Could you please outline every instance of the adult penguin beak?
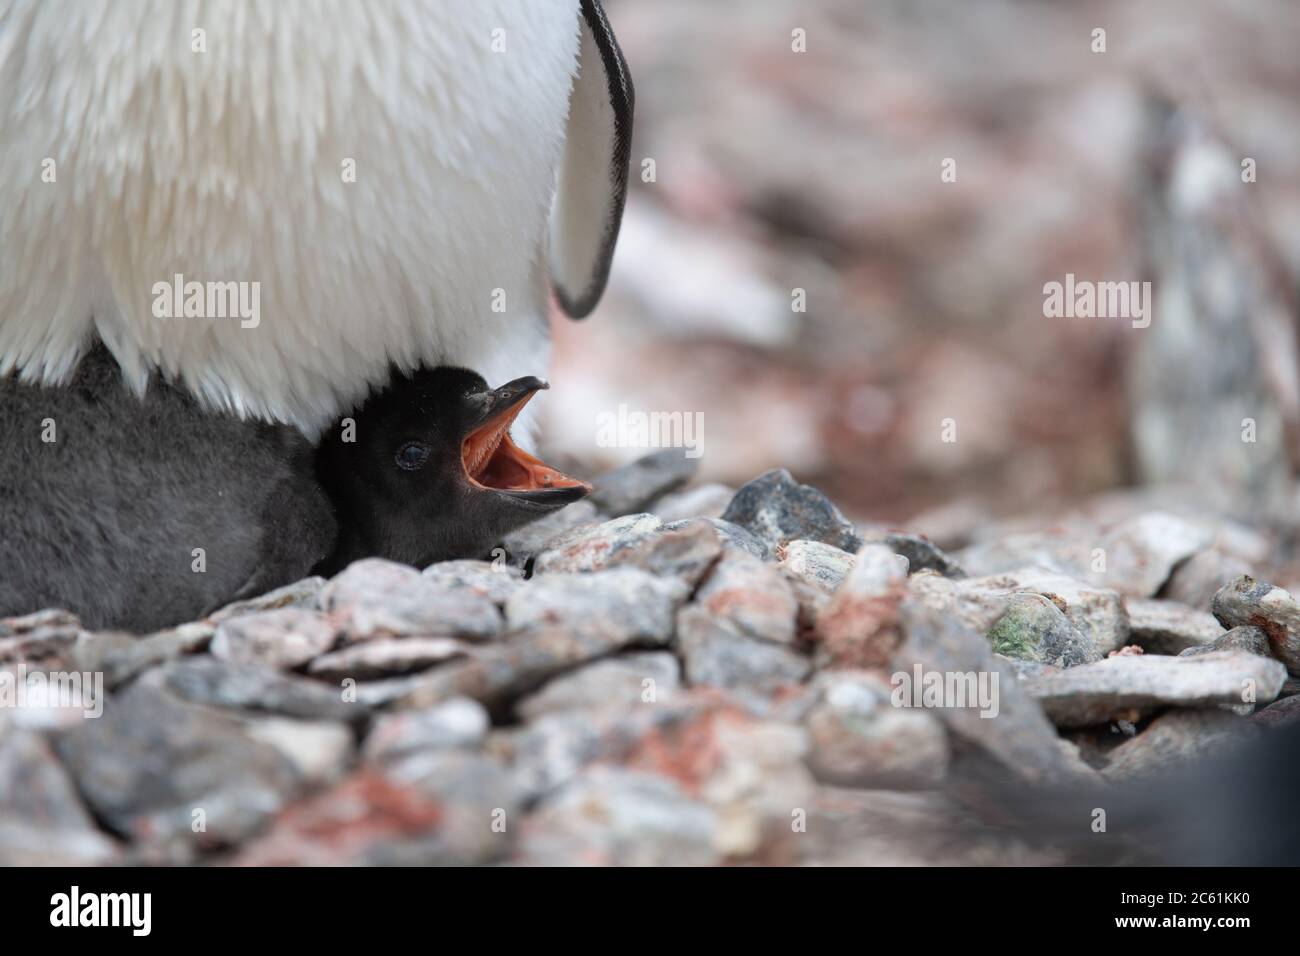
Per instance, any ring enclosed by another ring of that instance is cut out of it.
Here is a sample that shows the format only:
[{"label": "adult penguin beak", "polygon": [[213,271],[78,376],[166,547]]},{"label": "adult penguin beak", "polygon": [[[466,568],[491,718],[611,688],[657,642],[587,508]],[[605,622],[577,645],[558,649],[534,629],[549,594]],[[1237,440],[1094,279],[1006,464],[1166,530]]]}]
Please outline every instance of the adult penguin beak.
[{"label": "adult penguin beak", "polygon": [[507,494],[520,500],[548,507],[558,507],[580,499],[590,492],[591,485],[567,476],[519,448],[510,437],[509,429],[521,411],[539,391],[550,387],[547,383],[535,377],[529,376],[512,381],[475,399],[481,407],[462,442],[462,464],[467,482],[474,488]]}]

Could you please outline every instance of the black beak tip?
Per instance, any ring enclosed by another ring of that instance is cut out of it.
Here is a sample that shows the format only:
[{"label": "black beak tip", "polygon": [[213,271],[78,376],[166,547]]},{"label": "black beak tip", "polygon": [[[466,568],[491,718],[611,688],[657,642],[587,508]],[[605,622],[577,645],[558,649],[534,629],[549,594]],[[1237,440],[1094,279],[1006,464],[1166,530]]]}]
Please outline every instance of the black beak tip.
[{"label": "black beak tip", "polygon": [[592,490],[583,484],[570,487],[542,489],[523,491],[504,491],[499,493],[507,495],[519,502],[540,510],[554,510],[575,502],[585,497]]},{"label": "black beak tip", "polygon": [[549,383],[534,376],[526,376],[512,381],[498,388],[496,392],[503,395],[520,396],[542,390],[550,389]]}]

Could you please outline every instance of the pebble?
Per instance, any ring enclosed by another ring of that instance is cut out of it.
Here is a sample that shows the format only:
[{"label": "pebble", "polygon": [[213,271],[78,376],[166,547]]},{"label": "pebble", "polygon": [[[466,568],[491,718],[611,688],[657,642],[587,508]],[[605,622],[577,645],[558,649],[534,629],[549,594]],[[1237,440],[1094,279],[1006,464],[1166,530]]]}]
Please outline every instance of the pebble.
[{"label": "pebble", "polygon": [[1300,608],[1288,591],[1247,576],[1242,576],[1218,591],[1212,601],[1212,612],[1225,628],[1253,625],[1264,631],[1267,636],[1274,656],[1285,664],[1291,674],[1300,676]]},{"label": "pebble", "polygon": [[666,449],[654,453],[604,474],[593,482],[593,489],[587,499],[600,511],[611,516],[622,516],[642,512],[656,499],[685,485],[698,470],[699,459],[687,457],[683,449]]},{"label": "pebble", "polygon": [[229,618],[219,624],[211,641],[210,652],[215,658],[236,664],[258,664],[275,669],[294,670],[331,649],[338,639],[338,632],[328,618],[318,612],[290,607],[255,613],[247,613]]},{"label": "pebble", "polygon": [[257,832],[297,791],[302,780],[291,762],[274,747],[251,738],[236,717],[186,703],[158,689],[139,685],[114,698],[102,717],[57,737],[57,751],[95,815],[120,835],[143,843],[177,849],[182,858],[203,848],[237,843]]},{"label": "pebble", "polygon": [[479,749],[490,730],[490,718],[486,710],[476,701],[463,697],[454,697],[427,709],[398,712],[380,717],[367,736],[363,751],[366,760],[379,763],[401,759],[418,752],[448,749]]},{"label": "pebble", "polygon": [[995,652],[1016,659],[1059,667],[1067,667],[1101,659],[1091,641],[1082,635],[1055,603],[1043,595],[1034,593],[1016,593],[1010,597],[1006,609],[988,630],[987,636]]},{"label": "pebble", "polygon": [[454,590],[484,598],[499,606],[504,604],[513,593],[525,585],[522,573],[503,559],[499,562],[471,560],[458,560],[436,563],[424,569],[422,576],[442,588]]},{"label": "pebble", "polygon": [[456,637],[473,641],[484,641],[496,636],[502,630],[501,614],[493,603],[485,597],[444,587],[408,566],[378,559],[365,559],[351,565],[326,585],[322,592],[322,605],[339,623],[345,642],[358,642],[380,637]]},{"label": "pebble", "polygon": [[907,560],[883,545],[867,544],[857,553],[854,565],[817,616],[816,635],[822,650],[835,666],[854,667],[884,666],[888,661],[902,639],[897,624],[898,605],[905,595],[908,570]]},{"label": "pebble", "polygon": [[893,531],[874,531],[864,535],[865,542],[882,544],[895,553],[907,558],[910,572],[929,570],[951,578],[967,577],[965,570],[931,541],[923,536]]},{"label": "pebble", "polygon": [[1021,847],[1000,830],[971,831],[964,800],[971,785],[1090,787],[1174,771],[1178,765],[1300,720],[1300,677],[1285,674],[1294,663],[1300,610],[1285,591],[1240,575],[1245,563],[1277,567],[1270,538],[1216,519],[1193,520],[1125,505],[1069,515],[1045,531],[1023,522],[984,527],[978,543],[951,555],[912,529],[856,528],[819,492],[775,470],[738,489],[713,484],[680,490],[695,468],[679,455],[653,455],[598,481],[596,494],[511,534],[489,560],[443,561],[420,570],[387,561],[359,561],[331,580],[308,579],[159,634],[86,633],[74,616],[54,610],[0,622],[0,694],[18,666],[103,672],[108,693],[100,720],[0,709],[0,864],[486,865],[665,864],[1058,863],[1060,854]]},{"label": "pebble", "polygon": [[1209,647],[1225,634],[1224,629],[1210,613],[1192,608],[1174,601],[1130,598],[1126,603],[1129,619],[1130,639],[1149,653],[1176,655],[1191,649]]},{"label": "pebble", "polygon": [[1250,722],[1223,710],[1179,709],[1170,711],[1156,718],[1143,730],[1111,751],[1103,772],[1111,780],[1146,775],[1168,770],[1188,760],[1204,758],[1250,739],[1255,729]]},{"label": "pebble", "polygon": [[646,510],[660,518],[666,524],[696,518],[720,518],[735,495],[735,489],[726,485],[715,483],[707,483],[678,492],[667,494],[647,506]]},{"label": "pebble", "polygon": [[810,674],[812,663],[807,657],[782,645],[752,636],[733,626],[705,608],[693,605],[681,610],[678,617],[676,647],[682,657],[686,681],[693,686],[705,685],[734,689],[742,688],[770,696],[780,687],[801,683]]},{"label": "pebble", "polygon": [[605,518],[589,498],[584,498],[523,527],[506,536],[501,543],[501,553],[496,557],[522,568],[564,534],[579,528],[600,523]]},{"label": "pebble", "polygon": [[637,567],[657,575],[678,578],[693,589],[715,565],[723,552],[723,543],[717,530],[705,522],[694,520],[672,530],[663,530],[630,547],[621,550],[610,558],[609,567]]},{"label": "pebble", "polygon": [[712,845],[718,822],[715,811],[686,795],[676,783],[659,775],[595,766],[543,802],[528,819],[521,849],[521,863],[544,866],[578,862],[590,866],[708,866],[721,862],[721,854]]},{"label": "pebble", "polygon": [[314,677],[335,682],[350,678],[360,682],[418,672],[445,661],[472,653],[472,645],[450,638],[405,638],[398,640],[378,640],[350,646],[313,659],[307,668],[307,673]]},{"label": "pebble", "polygon": [[31,731],[0,727],[0,866],[92,866],[112,863],[119,855],[118,843],[98,829],[78,794],[76,786],[42,735]]},{"label": "pebble", "polygon": [[561,535],[547,545],[546,549],[536,557],[533,569],[535,574],[572,573],[595,571],[609,566],[614,558],[624,551],[642,544],[660,531],[662,523],[657,517],[647,514],[634,514],[591,525],[583,526]]},{"label": "pebble", "polygon": [[755,534],[773,552],[781,545],[800,539],[820,541],[850,552],[857,552],[863,543],[854,527],[825,495],[810,486],[800,484],[784,469],[770,471],[741,487],[722,516],[724,520],[740,525]]},{"label": "pebble", "polygon": [[949,761],[949,745],[943,723],[925,710],[898,708],[891,703],[892,688],[878,673],[863,671],[842,671],[827,674],[818,682],[817,701],[806,718],[811,746],[807,762],[817,779],[839,786],[898,789],[928,788],[938,786],[945,777]]},{"label": "pebble", "polygon": [[1243,652],[1226,651],[1186,657],[1150,655],[1120,655],[1094,663],[1031,678],[1026,685],[1051,720],[1059,727],[1078,727],[1106,723],[1121,717],[1132,721],[1161,707],[1239,706],[1245,703],[1267,703],[1276,697],[1285,677],[1285,670],[1278,662]]},{"label": "pebble", "polygon": [[796,636],[798,603],[790,585],[777,567],[743,552],[732,551],[726,554],[714,564],[708,577],[694,594],[694,603],[715,620],[739,635],[780,644],[791,644]]},{"label": "pebble", "polygon": [[338,690],[305,678],[287,675],[255,665],[229,664],[210,657],[197,657],[166,664],[158,673],[159,681],[170,693],[194,703],[226,708],[251,710],[310,720],[335,720],[345,722],[364,720],[367,715],[364,708],[345,700]]},{"label": "pebble", "polygon": [[674,654],[663,652],[636,652],[596,661],[550,680],[538,691],[522,699],[516,707],[516,712],[522,719],[530,721],[552,713],[577,713],[610,708],[621,709],[641,703],[656,703],[670,700],[681,685],[681,668]]}]

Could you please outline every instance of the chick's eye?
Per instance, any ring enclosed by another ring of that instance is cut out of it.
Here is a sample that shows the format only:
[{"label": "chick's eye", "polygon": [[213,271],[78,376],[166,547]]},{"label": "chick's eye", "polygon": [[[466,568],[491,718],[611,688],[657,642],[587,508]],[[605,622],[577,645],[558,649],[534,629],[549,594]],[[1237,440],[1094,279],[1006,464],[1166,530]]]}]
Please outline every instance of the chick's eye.
[{"label": "chick's eye", "polygon": [[424,466],[430,456],[430,449],[424,444],[413,442],[408,442],[400,447],[396,455],[396,463],[399,468],[410,471],[418,470]]}]

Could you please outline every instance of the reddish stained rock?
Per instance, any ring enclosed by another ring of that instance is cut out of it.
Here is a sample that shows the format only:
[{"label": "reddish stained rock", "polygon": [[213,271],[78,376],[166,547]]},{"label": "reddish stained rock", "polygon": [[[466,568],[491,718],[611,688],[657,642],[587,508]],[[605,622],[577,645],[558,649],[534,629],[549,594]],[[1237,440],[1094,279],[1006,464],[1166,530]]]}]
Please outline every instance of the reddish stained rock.
[{"label": "reddish stained rock", "polygon": [[689,795],[697,795],[703,783],[717,769],[723,758],[716,731],[720,723],[742,724],[752,719],[737,707],[720,699],[716,706],[706,708],[682,721],[665,726],[654,726],[626,753],[622,761],[628,767],[671,778]]},{"label": "reddish stained rock", "polygon": [[639,545],[662,528],[662,522],[657,517],[647,514],[634,514],[597,524],[582,526],[561,536],[548,544],[547,549],[537,556],[534,566],[535,574],[584,572],[598,570],[609,566],[611,559],[625,549]]},{"label": "reddish stained rock", "polygon": [[1216,618],[1228,629],[1247,625],[1257,627],[1267,635],[1273,655],[1284,663],[1291,674],[1300,676],[1300,607],[1289,592],[1268,583],[1243,575],[1219,591],[1213,599],[1212,610]]},{"label": "reddish stained rock", "polygon": [[293,804],[280,813],[270,831],[247,845],[230,863],[237,866],[325,866],[363,863],[383,858],[406,842],[419,844],[435,837],[444,817],[440,806],[413,787],[399,785],[381,773],[362,769],[331,789]]},{"label": "reddish stained rock", "polygon": [[657,575],[679,578],[693,588],[711,571],[723,550],[723,543],[717,530],[705,521],[689,521],[671,530],[665,529],[639,543],[619,551],[611,557],[608,566],[613,567],[626,566],[637,567]]},{"label": "reddish stained rock", "polygon": [[696,594],[695,603],[702,606],[717,622],[731,627],[735,632],[745,636],[777,643],[790,643],[795,639],[798,604],[792,589],[779,568],[740,551],[728,551],[714,566],[712,571]]},{"label": "reddish stained rock", "polygon": [[832,665],[838,667],[868,668],[885,666],[902,639],[898,625],[898,609],[906,591],[908,562],[883,545],[866,545],[859,551],[853,568],[818,616],[815,633]]}]

